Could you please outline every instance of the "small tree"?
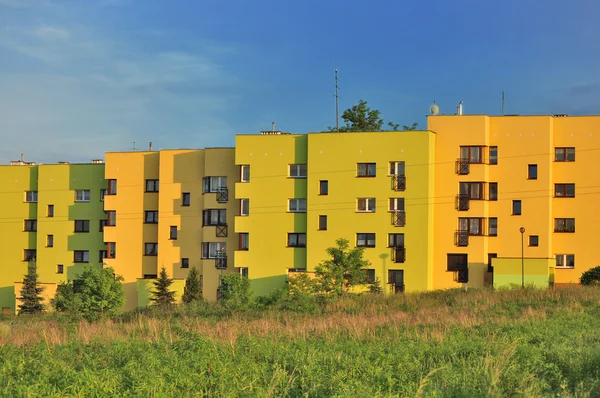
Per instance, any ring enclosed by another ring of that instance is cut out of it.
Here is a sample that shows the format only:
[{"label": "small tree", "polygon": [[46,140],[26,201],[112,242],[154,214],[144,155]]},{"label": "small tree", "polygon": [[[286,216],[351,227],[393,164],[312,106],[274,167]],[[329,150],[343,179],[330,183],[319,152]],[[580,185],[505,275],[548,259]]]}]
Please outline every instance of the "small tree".
[{"label": "small tree", "polygon": [[221,302],[226,306],[233,309],[246,309],[252,306],[253,301],[252,292],[249,279],[237,273],[231,273],[221,277],[221,285],[219,288],[221,295]]},{"label": "small tree", "polygon": [[185,303],[190,303],[202,300],[202,291],[200,283],[200,277],[195,266],[189,272],[185,282],[184,293],[181,300]]},{"label": "small tree", "polygon": [[169,288],[173,283],[173,279],[169,278],[167,273],[165,267],[162,267],[159,277],[154,283],[155,290],[152,292],[153,296],[151,299],[156,305],[169,305],[174,303],[175,291],[170,291]]},{"label": "small tree", "polygon": [[[367,101],[361,99],[358,104],[344,111],[341,116],[345,123],[345,125],[339,127],[339,132],[372,132],[387,131],[383,127],[385,122],[381,117],[381,112],[376,109],[372,109],[367,105]],[[387,124],[389,130],[396,131],[400,129],[400,125],[389,121]],[[403,125],[403,130],[416,130],[418,123],[414,123],[410,126]],[[329,127],[329,131],[335,131],[335,128]]]},{"label": "small tree", "polygon": [[371,284],[369,286],[369,292],[375,294],[382,294],[384,291],[382,287],[381,288],[381,283],[379,277],[376,277],[375,281]]},{"label": "small tree", "polygon": [[596,266],[596,267],[590,269],[584,272],[580,278],[580,284],[589,286],[591,285],[596,286],[600,285],[600,266]]},{"label": "small tree", "polygon": [[28,271],[23,280],[23,285],[21,290],[19,299],[21,303],[19,305],[19,315],[24,314],[35,314],[43,312],[45,308],[41,294],[45,288],[39,286],[36,262],[33,260],[28,262]]},{"label": "small tree", "polygon": [[328,294],[342,295],[355,286],[367,284],[367,276],[364,269],[370,265],[368,260],[363,259],[364,248],[355,248],[349,249],[349,241],[346,239],[336,239],[336,247],[331,247],[326,250],[331,258],[321,263],[315,267],[315,274],[318,279],[318,287],[321,292]]}]

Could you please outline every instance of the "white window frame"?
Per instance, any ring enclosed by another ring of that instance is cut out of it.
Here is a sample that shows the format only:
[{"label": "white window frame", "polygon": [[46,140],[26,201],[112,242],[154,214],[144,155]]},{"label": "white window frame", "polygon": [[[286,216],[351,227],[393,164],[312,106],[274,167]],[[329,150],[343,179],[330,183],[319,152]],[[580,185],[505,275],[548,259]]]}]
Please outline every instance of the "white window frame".
[{"label": "white window frame", "polygon": [[[555,268],[560,269],[574,269],[575,267],[575,255],[573,254],[556,254],[555,256],[556,260],[556,264]],[[573,260],[573,266],[569,266],[565,264],[567,264],[568,258],[570,256],[572,256]],[[558,262],[559,258],[562,259],[562,263],[566,265],[560,265],[559,267]]]},{"label": "white window frame", "polygon": [[405,162],[403,161],[390,161],[389,164],[389,175],[392,176],[405,176]]},{"label": "white window frame", "polygon": [[249,214],[249,199],[247,198],[242,198],[244,199],[240,199],[240,216],[248,216]]},{"label": "white window frame", "polygon": [[390,198],[389,203],[389,212],[404,212],[405,210],[405,198]]},{"label": "white window frame", "polygon": [[227,176],[211,176],[209,177],[205,177],[204,180],[203,193],[214,193],[218,192],[222,189],[227,189]]},{"label": "white window frame", "polygon": [[249,250],[249,233],[240,233],[239,236],[239,246],[240,244],[239,250]]},{"label": "white window frame", "polygon": [[90,191],[91,190],[87,190],[83,189],[81,190],[75,190],[75,202],[90,202],[90,196],[91,198]]},{"label": "white window frame", "polygon": [[[202,258],[205,259],[213,259],[217,258],[217,253],[221,252],[226,253],[226,242],[203,242],[202,245]],[[207,244],[208,246],[208,256],[205,256],[205,248]],[[223,248],[224,250],[221,249]]]},{"label": "white window frame", "polygon": [[306,211],[306,199],[304,198],[294,198],[288,200],[288,211],[291,212],[305,213]]},{"label": "white window frame", "polygon": [[[158,243],[156,242],[145,242],[144,245],[144,256],[157,256],[158,254]],[[147,251],[149,247],[155,249],[151,251]],[[151,245],[153,246],[148,246]]]},{"label": "white window frame", "polygon": [[240,168],[240,182],[250,182],[250,165],[241,165]]},{"label": "white window frame", "polygon": [[357,201],[357,212],[373,213],[376,212],[376,199],[374,198],[358,198]]},{"label": "white window frame", "polygon": [[[75,250],[74,253],[74,262],[77,263],[89,263],[89,250]],[[75,261],[75,256],[76,252],[81,252],[81,260],[79,261]]]},{"label": "white window frame", "polygon": [[108,193],[108,189],[101,189],[100,192],[100,201],[103,202],[105,197]]},{"label": "white window frame", "polygon": [[25,194],[25,202],[30,203],[37,203],[38,201],[38,191],[26,191]]},{"label": "white window frame", "polygon": [[[290,247],[294,247],[305,248],[306,246],[306,233],[288,233],[287,238],[287,246]],[[295,244],[291,244],[293,240],[295,240]],[[290,239],[293,235],[295,239]]]},{"label": "white window frame", "polygon": [[307,178],[307,165],[305,164],[290,164],[289,167],[289,177],[292,178]]}]

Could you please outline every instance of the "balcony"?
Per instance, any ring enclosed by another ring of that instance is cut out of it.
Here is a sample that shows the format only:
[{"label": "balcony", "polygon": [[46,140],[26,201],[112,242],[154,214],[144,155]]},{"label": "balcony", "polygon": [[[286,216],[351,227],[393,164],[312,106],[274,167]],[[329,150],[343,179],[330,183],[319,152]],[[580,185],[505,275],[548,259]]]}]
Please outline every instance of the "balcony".
[{"label": "balcony", "polygon": [[456,174],[461,175],[468,175],[470,172],[470,163],[468,159],[460,159],[456,160]]},{"label": "balcony", "polygon": [[468,246],[469,242],[469,232],[467,231],[459,230],[455,232],[455,245],[460,247],[464,247]]},{"label": "balcony", "polygon": [[391,286],[392,291],[394,294],[403,293],[405,292],[405,285],[402,283],[392,283]]},{"label": "balcony", "polygon": [[406,177],[404,176],[403,176],[396,175],[392,176],[392,189],[395,191],[405,191],[406,189]]},{"label": "balcony", "polygon": [[402,246],[398,246],[400,247],[392,247],[391,253],[392,257],[392,261],[395,263],[404,263],[406,259],[406,248]]},{"label": "balcony", "polygon": [[218,203],[227,203],[228,201],[228,188],[218,188],[217,192],[216,193],[216,198]]},{"label": "balcony", "polygon": [[391,214],[391,224],[395,226],[405,227],[406,223],[406,213],[403,211],[392,211]]},{"label": "balcony", "polygon": [[468,268],[463,268],[456,270],[454,273],[454,281],[460,283],[468,283],[469,277],[469,273]]},{"label": "balcony", "polygon": [[227,269],[227,255],[218,253],[217,257],[215,259],[215,265],[216,269],[220,270],[224,270]]},{"label": "balcony", "polygon": [[228,235],[228,229],[227,225],[216,225],[216,229],[215,236],[218,237],[227,237]]},{"label": "balcony", "polygon": [[467,194],[460,194],[456,196],[456,209],[460,211],[465,211],[469,210],[470,200],[469,195]]}]

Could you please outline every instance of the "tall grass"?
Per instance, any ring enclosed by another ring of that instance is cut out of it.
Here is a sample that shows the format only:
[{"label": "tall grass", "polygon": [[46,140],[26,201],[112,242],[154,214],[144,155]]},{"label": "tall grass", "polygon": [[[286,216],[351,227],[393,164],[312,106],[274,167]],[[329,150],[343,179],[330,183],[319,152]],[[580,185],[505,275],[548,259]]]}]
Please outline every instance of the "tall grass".
[{"label": "tall grass", "polygon": [[334,397],[441,396],[600,396],[600,288],[574,288],[542,291],[533,289],[448,291],[385,297],[376,295],[350,296],[325,304],[312,314],[297,313],[272,307],[236,312],[208,303],[168,310],[144,309],[94,323],[56,316],[5,318],[0,324],[0,396],[54,395],[77,396],[318,396]]}]

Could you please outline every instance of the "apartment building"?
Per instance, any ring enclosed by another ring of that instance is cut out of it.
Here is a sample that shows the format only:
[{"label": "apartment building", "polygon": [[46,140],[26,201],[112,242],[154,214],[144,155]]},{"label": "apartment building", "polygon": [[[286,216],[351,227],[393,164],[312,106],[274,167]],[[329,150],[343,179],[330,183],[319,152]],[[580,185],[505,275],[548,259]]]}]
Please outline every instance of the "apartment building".
[{"label": "apartment building", "polygon": [[27,272],[27,264],[35,259],[46,305],[54,295],[58,284],[73,278],[87,263],[99,267],[103,264],[98,254],[105,250],[100,229],[104,219],[103,201],[106,184],[104,177],[104,165],[100,160],[87,164],[35,164],[16,160],[10,166],[0,166],[0,207],[1,229],[0,250],[3,254],[0,276],[0,305],[3,314],[12,314],[16,312],[23,277]]}]

